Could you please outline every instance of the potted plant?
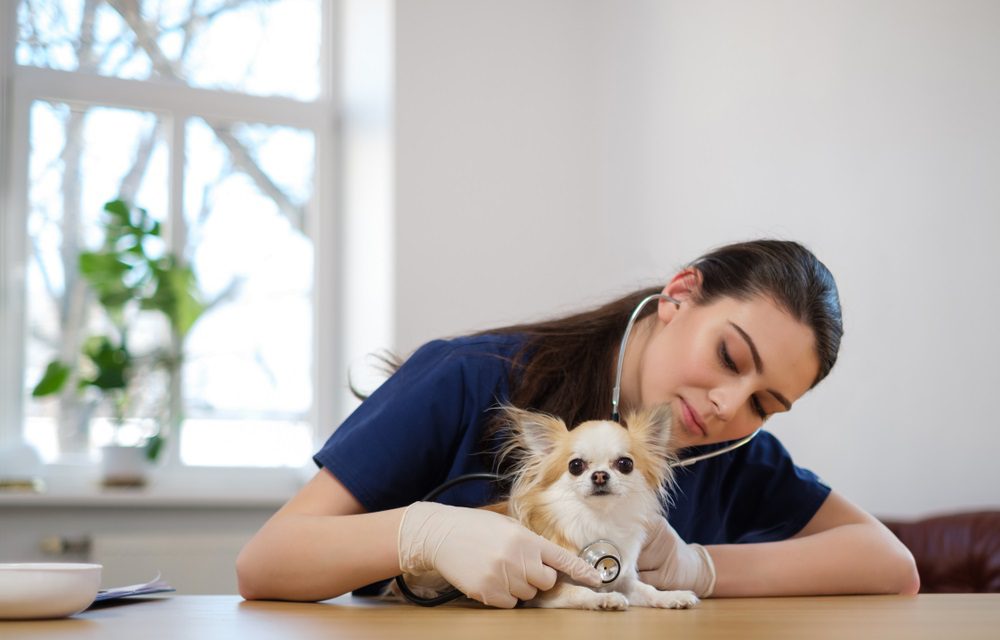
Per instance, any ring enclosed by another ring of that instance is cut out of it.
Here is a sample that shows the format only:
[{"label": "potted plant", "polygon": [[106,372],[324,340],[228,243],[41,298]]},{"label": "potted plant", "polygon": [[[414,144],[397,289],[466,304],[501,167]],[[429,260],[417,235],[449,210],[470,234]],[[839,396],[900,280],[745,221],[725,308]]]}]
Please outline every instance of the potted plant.
[{"label": "potted plant", "polygon": [[[205,309],[194,272],[167,249],[161,235],[161,225],[143,209],[132,206],[120,199],[105,203],[102,221],[104,239],[100,250],[82,252],[79,257],[79,272],[95,295],[103,316],[104,330],[85,337],[76,362],[51,361],[33,391],[33,397],[43,397],[58,393],[72,381],[79,392],[87,394],[107,408],[114,433],[111,445],[101,450],[105,485],[142,485],[146,480],[142,460],[154,461],[161,453],[170,424],[179,420],[179,373],[182,360],[184,339]],[[133,347],[133,333],[138,323],[149,320],[151,315],[166,321],[171,337],[140,352]],[[153,430],[140,445],[125,445],[120,437],[126,423],[139,417],[150,418],[155,417]],[[158,393],[161,398],[157,409],[151,410],[150,396]]]}]

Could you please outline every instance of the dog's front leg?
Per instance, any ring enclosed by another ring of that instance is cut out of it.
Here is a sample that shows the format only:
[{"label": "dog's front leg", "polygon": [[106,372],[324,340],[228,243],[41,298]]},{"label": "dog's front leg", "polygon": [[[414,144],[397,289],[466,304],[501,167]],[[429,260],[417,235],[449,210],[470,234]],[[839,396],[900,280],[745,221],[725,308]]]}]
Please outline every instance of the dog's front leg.
[{"label": "dog's front leg", "polygon": [[650,585],[643,582],[636,578],[631,578],[622,589],[631,604],[635,606],[677,609],[691,608],[699,603],[699,599],[692,591],[661,591]]},{"label": "dog's front leg", "polygon": [[524,604],[529,607],[625,611],[629,605],[629,601],[623,593],[613,592],[598,592],[587,587],[560,581],[550,590],[538,593],[536,597]]}]

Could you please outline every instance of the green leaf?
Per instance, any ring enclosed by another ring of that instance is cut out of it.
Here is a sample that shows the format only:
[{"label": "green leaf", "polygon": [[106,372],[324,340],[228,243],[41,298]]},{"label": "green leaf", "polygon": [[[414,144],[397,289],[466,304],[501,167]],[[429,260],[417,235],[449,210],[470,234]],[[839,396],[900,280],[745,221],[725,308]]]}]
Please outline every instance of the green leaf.
[{"label": "green leaf", "polygon": [[158,282],[157,288],[151,297],[143,301],[142,308],[161,310],[169,319],[171,326],[181,337],[185,336],[204,311],[206,306],[201,302],[198,290],[197,279],[193,271],[188,267],[180,265],[171,257],[155,268],[154,280]]},{"label": "green leaf", "polygon": [[100,288],[104,283],[120,279],[130,268],[129,264],[123,261],[117,253],[105,251],[93,252],[80,252],[78,260],[78,266],[81,273],[96,288]]},{"label": "green leaf", "polygon": [[59,360],[55,360],[49,363],[43,375],[41,380],[37,383],[32,392],[32,397],[41,397],[53,394],[61,391],[68,379],[71,371],[70,368]]},{"label": "green leaf", "polygon": [[128,232],[138,239],[148,234],[152,233],[156,226],[157,222],[149,215],[147,210],[139,207],[133,207],[128,218]]},{"label": "green leaf", "polygon": [[85,384],[93,386],[105,391],[116,389],[126,389],[128,373],[131,366],[131,356],[124,347],[114,345],[107,336],[94,336],[85,341],[83,348],[84,353],[92,362],[96,370],[94,376],[85,380]]},{"label": "green leaf", "polygon": [[194,271],[183,265],[176,255],[169,253],[163,240],[161,224],[146,210],[132,205],[123,199],[114,199],[105,204],[102,219],[104,241],[99,250],[80,253],[79,272],[95,295],[117,331],[108,336],[94,336],[82,346],[83,358],[93,365],[88,377],[79,377],[79,387],[95,387],[103,393],[126,394],[133,363],[125,338],[129,326],[138,316],[137,310],[163,313],[174,333],[183,338],[205,310]]},{"label": "green leaf", "polygon": [[171,271],[171,285],[174,290],[175,302],[174,312],[171,318],[179,335],[185,336],[205,310],[205,306],[200,300],[197,294],[197,282],[192,269],[186,268],[177,268]]},{"label": "green leaf", "polygon": [[165,444],[165,438],[159,433],[150,437],[145,444],[145,453],[147,458],[150,462],[154,462],[160,455]]},{"label": "green leaf", "polygon": [[82,252],[79,257],[78,264],[79,272],[99,297],[118,295],[128,293],[129,287],[125,284],[125,280],[132,268],[129,263],[123,261],[119,255],[107,252]]},{"label": "green leaf", "polygon": [[124,201],[119,199],[107,202],[104,206],[104,210],[111,214],[112,219],[121,224],[127,223],[129,218],[129,207]]}]

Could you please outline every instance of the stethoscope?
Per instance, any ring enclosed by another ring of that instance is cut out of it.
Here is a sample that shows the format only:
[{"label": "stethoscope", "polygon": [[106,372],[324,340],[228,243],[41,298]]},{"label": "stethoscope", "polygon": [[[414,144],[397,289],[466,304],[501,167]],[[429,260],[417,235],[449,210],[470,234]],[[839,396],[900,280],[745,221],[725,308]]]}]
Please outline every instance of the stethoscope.
[{"label": "stethoscope", "polygon": [[[579,556],[598,571],[603,584],[610,584],[617,579],[621,571],[621,553],[611,541],[601,539],[586,545],[581,551]],[[431,598],[424,598],[413,593],[409,588],[402,575],[396,575],[395,583],[405,598],[415,604],[427,607],[434,607],[451,601],[465,594],[455,588]],[[483,472],[466,474],[454,478],[440,485],[424,497],[422,501],[428,501],[433,499],[454,486],[471,480],[496,480],[500,478],[496,474]]]},{"label": "stethoscope", "polygon": [[[612,406],[611,419],[616,422],[620,421],[619,407],[621,388],[621,381],[627,344],[633,327],[643,308],[652,300],[663,299],[679,307],[681,302],[664,293],[656,293],[648,296],[639,302],[631,315],[622,338],[619,350],[614,387],[612,393]],[[761,431],[760,426],[754,432],[719,449],[710,452],[681,459],[672,462],[669,467],[686,467],[703,460],[718,456],[734,450],[748,443]]]},{"label": "stethoscope", "polygon": [[[601,539],[586,545],[580,552],[579,556],[597,569],[604,584],[613,583],[621,574],[621,553],[611,541]],[[681,302],[664,293],[654,293],[641,300],[633,311],[627,324],[620,344],[613,390],[611,419],[616,422],[620,421],[619,409],[621,388],[621,381],[626,350],[632,329],[642,310],[650,301],[660,299],[665,300],[679,307]],[[760,427],[751,434],[719,449],[674,461],[670,463],[670,467],[686,467],[701,461],[730,452],[748,443],[761,431]],[[451,601],[463,595],[457,588],[433,598],[422,598],[413,593],[400,575],[395,578],[397,586],[406,598],[415,604],[431,607]],[[473,473],[456,477],[439,486],[423,498],[424,502],[430,500],[459,483],[474,480],[498,480],[499,476],[492,473]]]}]

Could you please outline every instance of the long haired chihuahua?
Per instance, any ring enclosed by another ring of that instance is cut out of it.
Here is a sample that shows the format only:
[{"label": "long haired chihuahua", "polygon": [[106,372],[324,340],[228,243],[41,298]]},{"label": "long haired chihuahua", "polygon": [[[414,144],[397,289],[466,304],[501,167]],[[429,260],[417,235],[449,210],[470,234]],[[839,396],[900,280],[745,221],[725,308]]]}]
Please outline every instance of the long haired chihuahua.
[{"label": "long haired chihuahua", "polygon": [[700,601],[692,591],[661,591],[639,580],[636,564],[645,539],[647,526],[663,516],[662,505],[672,482],[671,415],[667,406],[627,415],[623,425],[612,421],[587,421],[571,430],[557,417],[506,407],[505,412],[511,428],[511,440],[500,456],[513,462],[510,474],[512,481],[509,502],[493,508],[513,517],[526,527],[576,554],[597,540],[611,541],[620,553],[620,569],[616,578],[597,589],[577,584],[560,574],[557,584],[525,604],[533,607],[625,610],[629,605],[665,608],[690,608]]}]

